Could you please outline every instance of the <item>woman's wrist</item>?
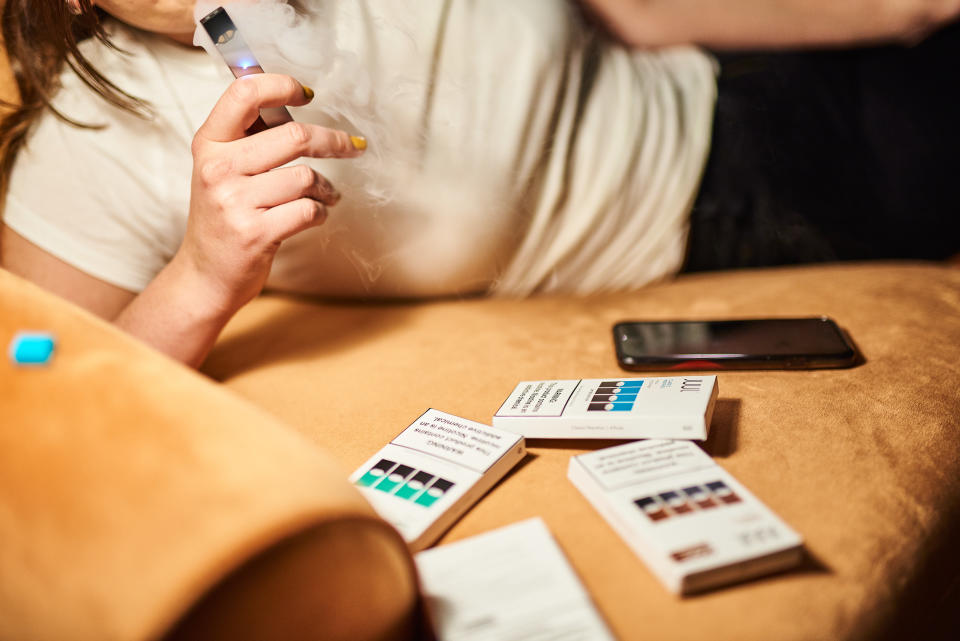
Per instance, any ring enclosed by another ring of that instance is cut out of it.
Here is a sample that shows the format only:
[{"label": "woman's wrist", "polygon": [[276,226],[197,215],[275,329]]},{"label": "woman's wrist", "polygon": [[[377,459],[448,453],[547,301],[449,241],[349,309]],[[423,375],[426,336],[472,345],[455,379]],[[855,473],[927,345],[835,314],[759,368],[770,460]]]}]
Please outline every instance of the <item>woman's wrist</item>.
[{"label": "woman's wrist", "polygon": [[157,278],[177,299],[177,305],[198,321],[217,322],[224,324],[248,301],[250,297],[241,297],[221,280],[206,270],[193,256],[189,250],[182,247]]},{"label": "woman's wrist", "polygon": [[187,253],[179,252],[157,276],[114,320],[115,325],[167,355],[192,367],[200,367],[225,325],[246,301],[238,301],[221,285],[196,268]]}]

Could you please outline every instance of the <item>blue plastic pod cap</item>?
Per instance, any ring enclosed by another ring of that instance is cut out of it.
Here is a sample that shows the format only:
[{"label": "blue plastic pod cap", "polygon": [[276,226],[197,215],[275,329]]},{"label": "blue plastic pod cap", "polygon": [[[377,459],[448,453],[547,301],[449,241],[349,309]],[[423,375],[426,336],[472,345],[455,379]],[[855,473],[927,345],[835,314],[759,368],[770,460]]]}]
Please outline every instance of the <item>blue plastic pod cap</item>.
[{"label": "blue plastic pod cap", "polygon": [[9,348],[9,354],[12,362],[16,365],[41,366],[49,364],[55,349],[55,340],[52,334],[43,332],[19,332],[14,337]]}]

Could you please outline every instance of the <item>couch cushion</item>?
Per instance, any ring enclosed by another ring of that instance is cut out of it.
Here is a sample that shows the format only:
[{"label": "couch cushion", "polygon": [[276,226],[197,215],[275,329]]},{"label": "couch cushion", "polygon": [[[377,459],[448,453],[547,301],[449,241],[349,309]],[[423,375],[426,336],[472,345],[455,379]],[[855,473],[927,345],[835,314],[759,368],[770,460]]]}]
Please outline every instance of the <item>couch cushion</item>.
[{"label": "couch cushion", "polygon": [[[159,638],[190,609],[190,614],[177,628],[176,639],[383,639],[412,634],[418,598],[412,561],[400,536],[379,519],[345,478],[345,469],[290,429],[225,389],[156,353],[99,320],[0,269],[0,543],[0,638],[23,641],[53,639],[145,641]],[[50,330],[59,343],[48,367],[15,367],[7,356],[7,347],[17,330]]]},{"label": "couch cushion", "polygon": [[960,525],[960,393],[960,270],[932,264],[862,264],[692,275],[638,292],[584,299],[552,297],[524,300],[458,300],[420,304],[332,304],[278,296],[263,297],[242,311],[228,327],[205,367],[207,373],[282,419],[353,469],[430,406],[486,423],[516,383],[523,379],[621,377],[612,350],[611,325],[618,320],[829,315],[850,332],[867,362],[848,370],[740,372],[720,373],[720,404],[706,450],[806,538],[809,557],[800,570],[691,598],[678,599],[667,592],[565,478],[568,457],[612,443],[531,441],[529,460],[495,488],[440,541],[452,541],[538,514],[544,517],[618,636],[623,639],[856,639],[895,636],[938,619],[947,584],[960,567],[952,542]]}]

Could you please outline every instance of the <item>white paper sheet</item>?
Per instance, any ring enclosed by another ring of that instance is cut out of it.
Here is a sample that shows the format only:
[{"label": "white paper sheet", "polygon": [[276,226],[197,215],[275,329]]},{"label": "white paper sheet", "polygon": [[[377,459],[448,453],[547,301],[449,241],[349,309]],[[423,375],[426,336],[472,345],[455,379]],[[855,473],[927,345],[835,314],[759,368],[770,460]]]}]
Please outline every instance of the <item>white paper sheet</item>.
[{"label": "white paper sheet", "polygon": [[424,551],[415,556],[434,617],[440,641],[602,641],[614,639],[563,553],[540,518],[533,518],[458,542]]}]

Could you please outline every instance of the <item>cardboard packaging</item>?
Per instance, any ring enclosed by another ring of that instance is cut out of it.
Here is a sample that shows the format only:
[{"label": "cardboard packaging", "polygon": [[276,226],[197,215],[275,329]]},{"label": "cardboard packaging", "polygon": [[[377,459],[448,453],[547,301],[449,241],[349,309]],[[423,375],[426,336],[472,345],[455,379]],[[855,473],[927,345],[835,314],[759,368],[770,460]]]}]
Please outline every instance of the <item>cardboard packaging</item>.
[{"label": "cardboard packaging", "polygon": [[802,559],[802,538],[692,442],[647,439],[570,458],[568,474],[570,480],[670,591],[680,594],[689,594],[796,566]]},{"label": "cardboard packaging", "polygon": [[419,553],[415,556],[424,594],[431,602],[443,605],[433,609],[435,628],[439,640],[462,641],[522,640],[615,641],[612,635],[566,557],[542,520],[538,517],[529,519]]},{"label": "cardboard packaging", "polygon": [[528,381],[519,383],[494,416],[492,425],[532,438],[575,438],[630,439],[653,438],[706,440],[718,392],[717,376],[679,376],[681,377]]},{"label": "cardboard packaging", "polygon": [[415,552],[430,545],[526,455],[524,438],[519,435],[445,413],[431,408],[354,472],[349,478],[363,493],[377,512],[397,529]]}]

